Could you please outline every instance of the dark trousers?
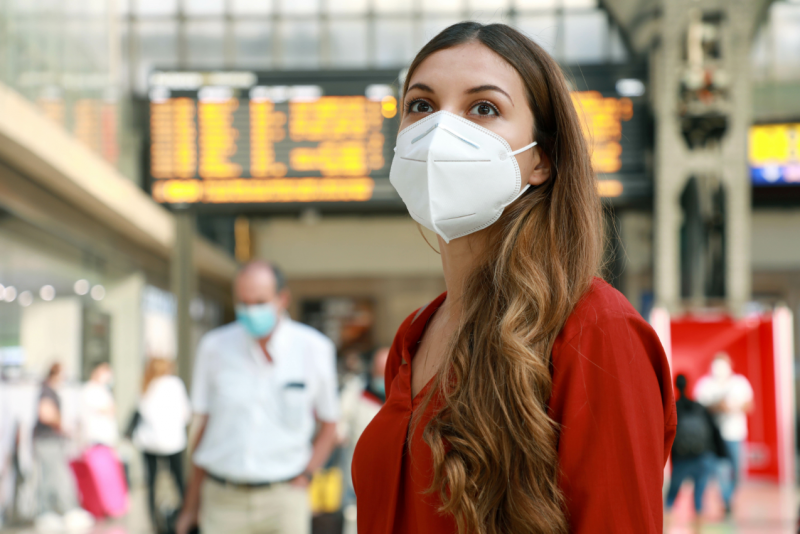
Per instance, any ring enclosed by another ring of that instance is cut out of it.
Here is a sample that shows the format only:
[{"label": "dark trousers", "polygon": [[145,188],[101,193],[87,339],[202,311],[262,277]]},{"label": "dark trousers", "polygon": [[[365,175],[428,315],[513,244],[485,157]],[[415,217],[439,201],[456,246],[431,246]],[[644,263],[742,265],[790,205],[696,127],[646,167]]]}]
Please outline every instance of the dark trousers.
[{"label": "dark trousers", "polygon": [[155,484],[158,471],[159,461],[167,461],[169,469],[173,477],[180,496],[181,502],[183,502],[185,489],[183,476],[182,451],[171,455],[160,455],[144,452],[148,490],[148,504],[152,522],[157,523],[155,496]]},{"label": "dark trousers", "polygon": [[717,458],[713,453],[707,452],[697,457],[686,459],[673,459],[672,464],[672,473],[669,490],[666,501],[666,508],[670,509],[674,503],[683,481],[690,477],[694,482],[694,504],[696,512],[701,512],[703,494],[709,478],[714,474],[717,466]]}]

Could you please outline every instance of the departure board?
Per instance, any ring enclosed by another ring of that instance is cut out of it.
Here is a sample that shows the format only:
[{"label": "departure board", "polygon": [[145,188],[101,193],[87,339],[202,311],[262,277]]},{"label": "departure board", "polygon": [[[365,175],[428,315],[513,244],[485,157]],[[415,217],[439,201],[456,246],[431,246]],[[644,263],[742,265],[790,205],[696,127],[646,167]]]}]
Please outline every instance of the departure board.
[{"label": "departure board", "polygon": [[[153,199],[166,204],[218,205],[381,204],[402,209],[402,203],[388,180],[399,123],[399,70],[371,70],[367,71],[249,72],[154,72],[150,77],[149,179]],[[598,186],[601,196],[625,201],[648,198],[653,192],[648,153],[652,150],[652,127],[645,97],[646,70],[638,66],[604,65],[568,69],[575,74],[572,98],[591,149],[593,166],[598,175]]]},{"label": "departure board", "polygon": [[396,80],[398,72],[373,71],[368,73],[318,73],[312,83],[303,75],[285,75],[279,80],[265,76],[219,78],[225,73],[158,73],[150,92],[150,171],[152,196],[159,202],[171,204],[253,204],[331,202],[366,202],[374,199],[376,180],[387,183],[399,117]]}]

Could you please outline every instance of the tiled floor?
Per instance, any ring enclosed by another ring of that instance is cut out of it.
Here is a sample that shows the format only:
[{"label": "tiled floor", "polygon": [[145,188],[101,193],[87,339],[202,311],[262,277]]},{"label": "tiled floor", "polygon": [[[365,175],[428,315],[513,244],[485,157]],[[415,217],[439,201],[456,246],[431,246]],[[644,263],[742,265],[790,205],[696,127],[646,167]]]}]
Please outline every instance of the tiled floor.
[{"label": "tiled floor", "polygon": [[[780,488],[773,485],[761,484],[749,484],[741,489],[737,497],[733,518],[729,521],[724,519],[718,491],[715,486],[711,486],[705,496],[705,508],[701,525],[695,526],[690,486],[685,486],[674,506],[672,517],[668,519],[664,534],[798,534],[795,524],[800,494],[795,488]],[[123,520],[97,525],[91,534],[150,534],[144,500],[143,492],[134,492],[131,514]],[[3,533],[28,534],[34,531],[29,529],[18,530],[2,529]]]},{"label": "tiled floor", "polygon": [[691,486],[685,485],[675,504],[670,518],[666,519],[665,534],[791,534],[797,534],[798,491],[794,488],[781,488],[774,485],[751,483],[741,488],[735,497],[733,517],[727,521],[724,517],[724,512],[717,486],[712,484],[708,489],[704,498],[704,512],[699,526],[695,525],[695,517],[691,490]]}]

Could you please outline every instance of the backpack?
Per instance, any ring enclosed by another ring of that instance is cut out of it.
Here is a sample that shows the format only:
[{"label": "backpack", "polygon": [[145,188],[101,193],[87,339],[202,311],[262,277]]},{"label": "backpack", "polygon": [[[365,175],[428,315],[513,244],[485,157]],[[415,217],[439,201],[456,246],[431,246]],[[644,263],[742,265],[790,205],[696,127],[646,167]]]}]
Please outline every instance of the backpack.
[{"label": "backpack", "polygon": [[696,403],[678,407],[678,419],[677,428],[672,450],[674,455],[684,457],[695,457],[709,450],[713,438],[711,424],[704,408]]}]

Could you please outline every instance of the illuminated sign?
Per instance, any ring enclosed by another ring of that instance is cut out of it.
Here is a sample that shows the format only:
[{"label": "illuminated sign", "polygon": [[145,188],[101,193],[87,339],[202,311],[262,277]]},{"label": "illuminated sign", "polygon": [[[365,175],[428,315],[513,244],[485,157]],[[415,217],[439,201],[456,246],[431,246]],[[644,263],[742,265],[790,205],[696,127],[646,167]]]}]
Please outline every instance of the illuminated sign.
[{"label": "illuminated sign", "polygon": [[751,171],[751,178],[753,185],[800,185],[800,123],[786,124],[756,125],[751,127],[749,133],[748,158]]},{"label": "illuminated sign", "polygon": [[[155,73],[150,80],[166,84],[150,88],[150,172],[152,197],[159,202],[171,204],[244,204],[334,202],[365,202],[373,199],[375,180],[387,180],[398,122],[397,88],[391,84],[397,75],[378,72],[374,79],[347,80],[346,74],[326,81],[324,74],[314,83],[279,84],[253,74],[251,87],[242,86],[249,79],[240,72],[235,77],[197,73]],[[228,78],[241,84],[206,86],[199,84],[212,79],[218,82]]]},{"label": "illuminated sign", "polygon": [[599,91],[572,91],[572,99],[580,118],[583,132],[589,143],[593,167],[596,173],[616,173],[622,169],[622,122],[631,120],[633,116],[633,104],[630,98],[604,97]]},{"label": "illuminated sign", "polygon": [[[150,75],[149,184],[153,198],[160,203],[217,206],[251,204],[355,203],[404,208],[401,200],[388,181],[399,122],[398,72],[393,70],[249,73],[245,72],[156,72]],[[652,189],[646,154],[651,147],[652,138],[644,94],[646,76],[640,69],[614,65],[582,67],[571,96],[591,151],[592,165],[598,175],[598,192],[606,198],[626,200],[649,197]]]}]

